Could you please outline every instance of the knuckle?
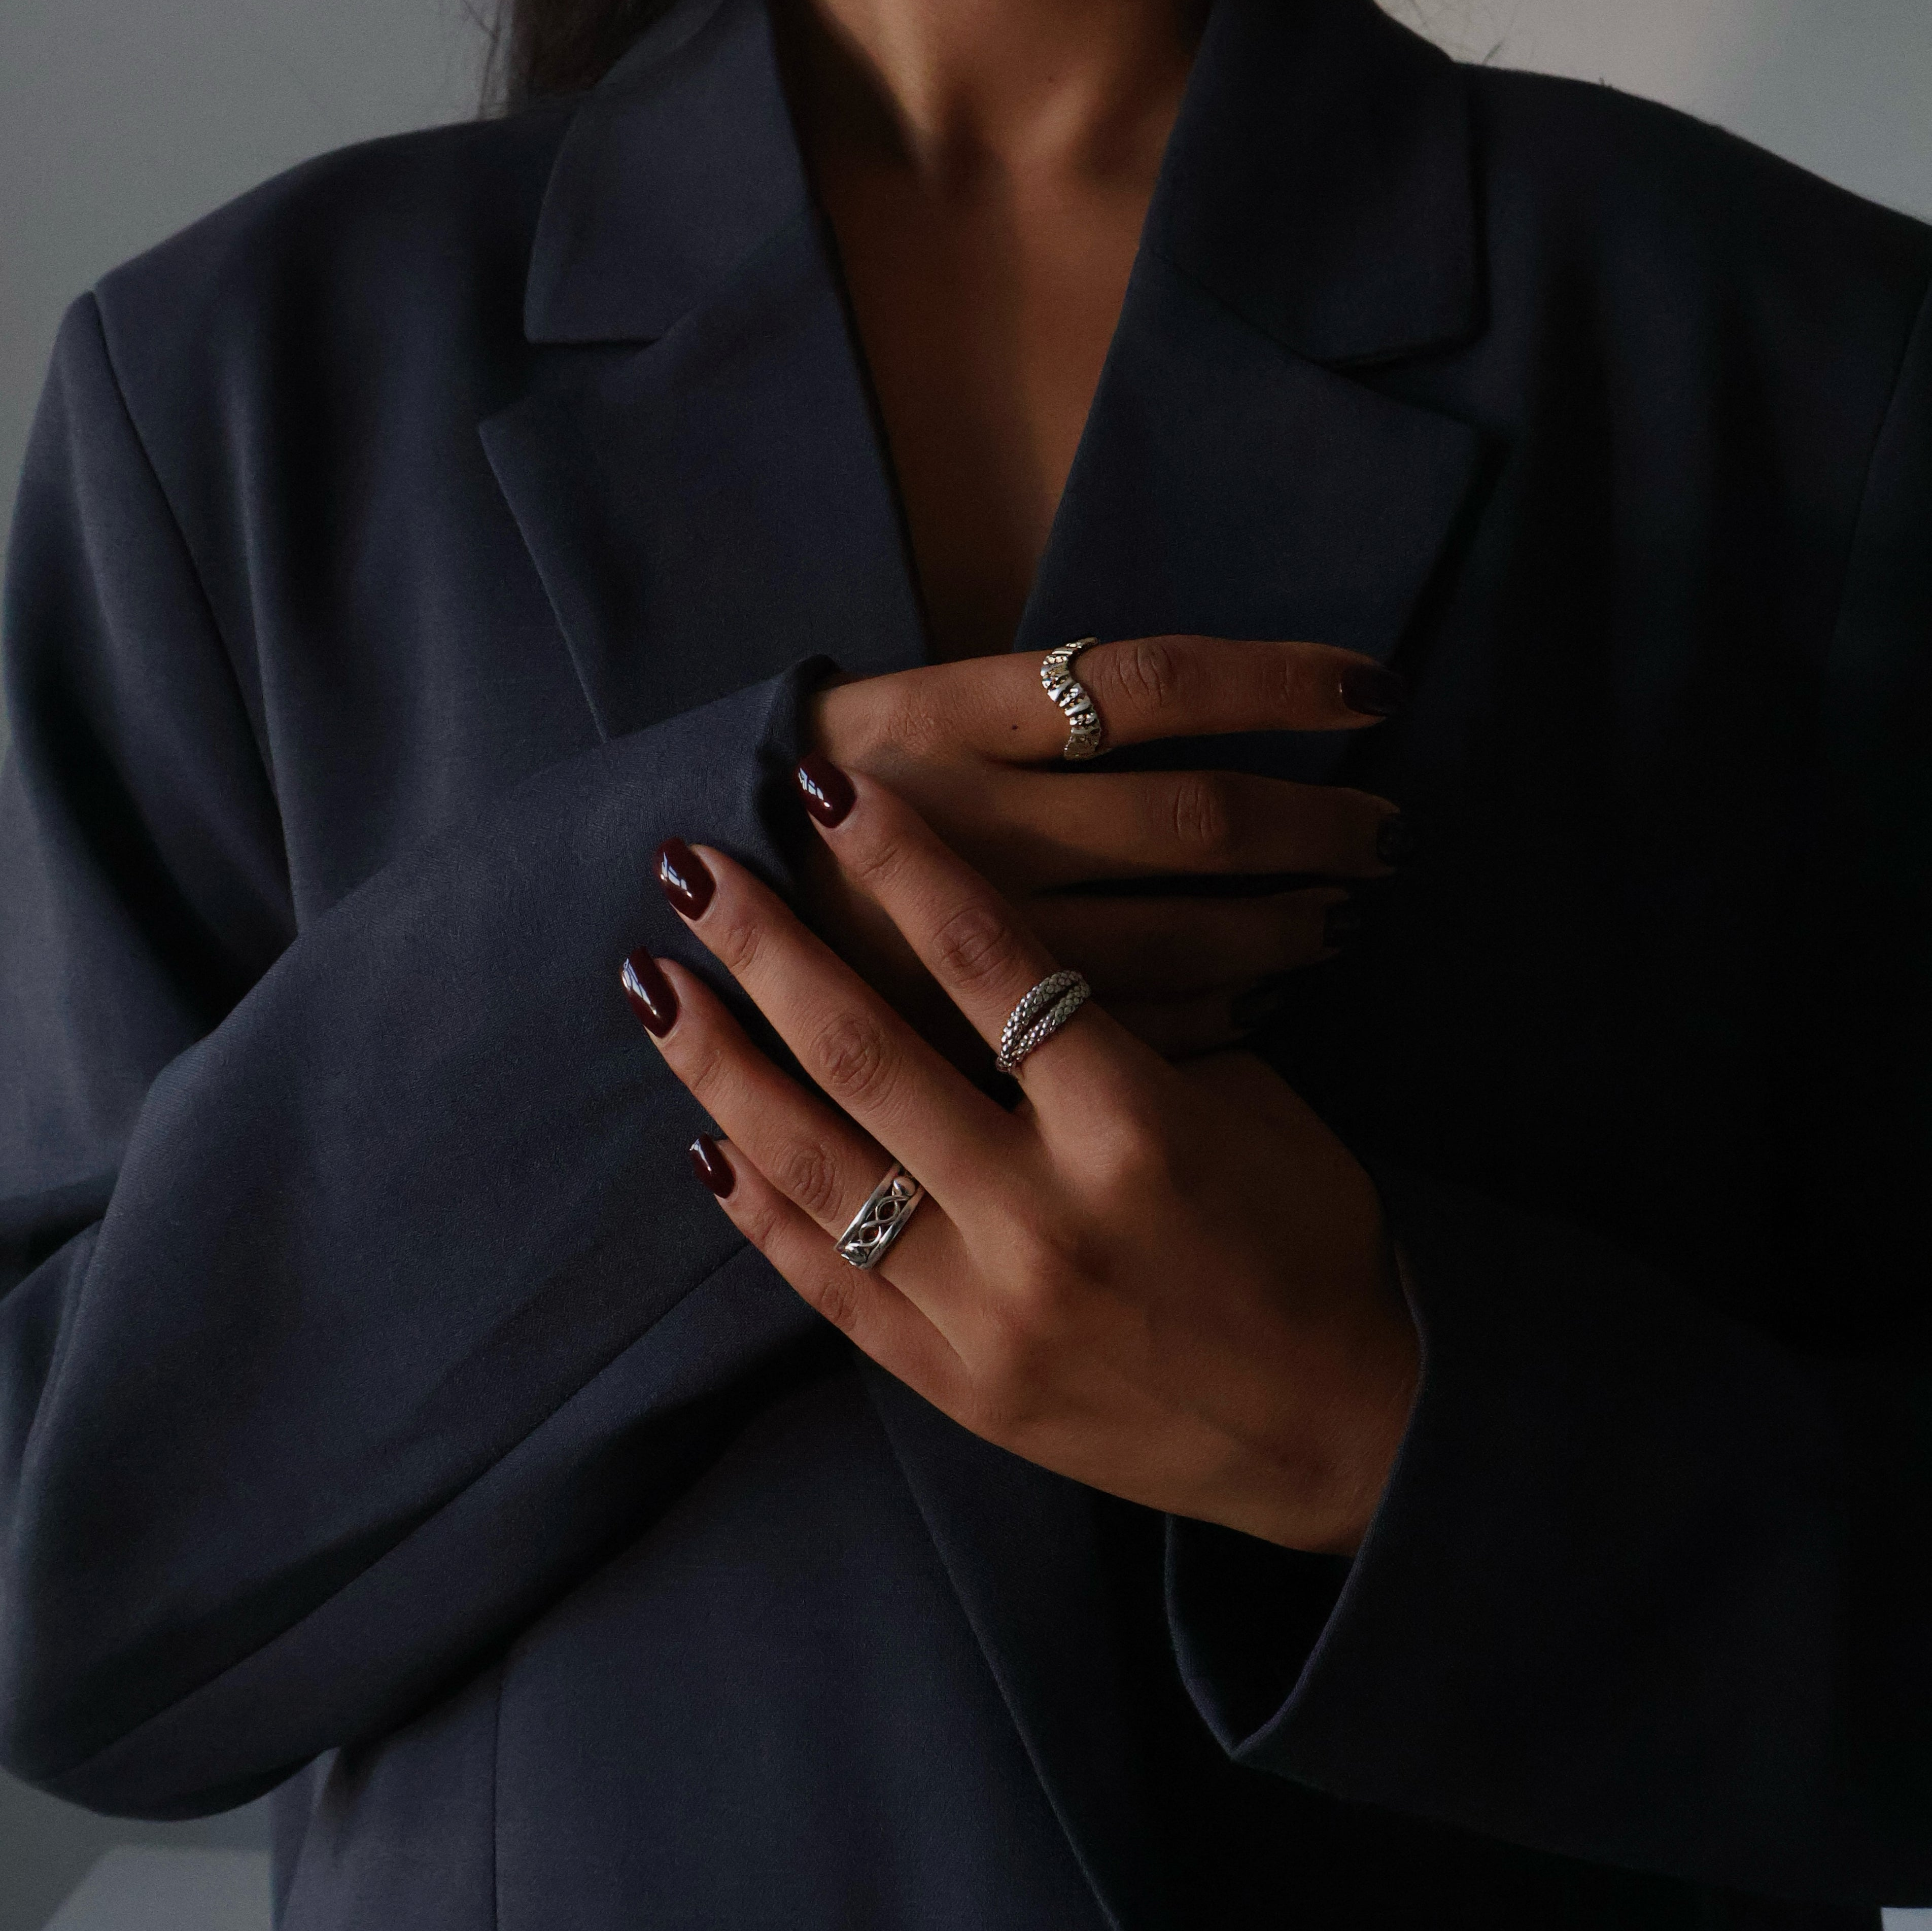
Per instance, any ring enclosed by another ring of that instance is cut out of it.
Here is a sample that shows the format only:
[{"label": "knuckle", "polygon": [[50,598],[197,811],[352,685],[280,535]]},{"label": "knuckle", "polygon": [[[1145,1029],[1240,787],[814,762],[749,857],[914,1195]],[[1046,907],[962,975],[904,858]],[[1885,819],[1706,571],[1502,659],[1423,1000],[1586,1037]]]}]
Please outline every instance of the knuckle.
[{"label": "knuckle", "polygon": [[857,1327],[861,1303],[861,1285],[857,1270],[842,1261],[835,1267],[827,1267],[819,1276],[818,1291],[814,1301],[818,1312],[835,1327],[849,1334]]},{"label": "knuckle", "polygon": [[1082,1166],[1088,1184],[1101,1199],[1143,1204],[1170,1192],[1173,1179],[1169,1146],[1156,1121],[1142,1117],[1130,1108],[1124,1108],[1101,1129],[1090,1135],[1082,1150]]},{"label": "knuckle", "polygon": [[1208,859],[1225,856],[1233,850],[1238,832],[1238,814],[1234,789],[1224,778],[1212,773],[1192,772],[1179,775],[1168,793],[1169,829],[1178,847]]},{"label": "knuckle", "polygon": [[969,905],[952,913],[940,925],[934,937],[936,955],[944,974],[956,982],[971,986],[997,977],[1014,962],[1018,950],[1018,937],[1011,925],[994,910],[982,905]]},{"label": "knuckle", "polygon": [[856,1102],[876,1097],[887,1076],[889,1062],[883,1031],[874,1021],[862,1014],[844,1013],[836,1016],[822,1028],[814,1042],[811,1063],[818,1081],[829,1094],[843,1102]]},{"label": "knuckle", "polygon": [[912,687],[895,694],[892,702],[883,706],[872,742],[880,748],[889,746],[897,758],[922,763],[940,757],[952,748],[958,731],[940,690],[928,680],[916,680]]},{"label": "knuckle", "polygon": [[695,1034],[682,1045],[678,1068],[680,1077],[692,1096],[706,1104],[728,1083],[730,1058],[718,1040],[713,1034]]},{"label": "knuckle", "polygon": [[1168,638],[1135,639],[1118,644],[1106,658],[1106,670],[1115,694],[1134,706],[1157,712],[1174,701],[1184,676],[1183,655]]},{"label": "knuckle", "polygon": [[1332,668],[1318,669],[1312,654],[1305,649],[1291,648],[1280,652],[1276,666],[1278,699],[1283,717],[1288,719],[1315,718],[1324,715],[1330,709],[1335,674]]},{"label": "knuckle", "polygon": [[888,834],[854,844],[844,862],[856,881],[874,895],[888,890],[904,865],[907,853],[905,846],[899,839]]},{"label": "knuckle", "polygon": [[706,934],[706,943],[715,955],[734,977],[741,977],[753,967],[763,942],[763,930],[754,919],[740,914],[729,914],[723,917],[715,930]]},{"label": "knuckle", "polygon": [[836,1165],[823,1148],[802,1142],[792,1146],[780,1159],[774,1178],[780,1190],[814,1219],[828,1217],[838,1204],[841,1184]]}]

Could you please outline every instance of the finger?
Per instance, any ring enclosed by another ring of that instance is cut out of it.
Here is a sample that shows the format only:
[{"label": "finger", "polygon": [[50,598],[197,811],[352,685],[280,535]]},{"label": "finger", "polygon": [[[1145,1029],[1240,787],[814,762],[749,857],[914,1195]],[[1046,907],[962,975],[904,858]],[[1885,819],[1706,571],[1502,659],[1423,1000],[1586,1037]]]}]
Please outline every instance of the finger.
[{"label": "finger", "polygon": [[[848,773],[853,801],[830,825],[818,817],[819,832],[846,872],[886,913],[938,984],[988,1045],[998,1047],[1008,1017],[1026,994],[1055,969],[1054,958],[1000,893],[937,836],[911,807],[874,780]],[[1089,1003],[1028,1057],[1018,1076],[1042,1112],[1077,1087],[1088,1108],[1152,1062],[1118,1026]]]},{"label": "finger", "polygon": [[1237,1018],[1237,1009],[1257,996],[1259,988],[1250,988],[1233,992],[1220,992],[1184,999],[1120,999],[1109,1003],[1108,1011],[1120,1025],[1165,1060],[1177,1061],[1238,1046],[1252,1036],[1254,1028]]},{"label": "finger", "polygon": [[988,790],[988,803],[998,814],[988,829],[1012,873],[1040,888],[1108,878],[1194,874],[1283,874],[1370,877],[1388,875],[1403,820],[1390,802],[1360,790],[1299,784],[1237,772],[1192,770],[1173,772],[1096,773],[1071,784],[1060,773],[1016,773]]},{"label": "finger", "polygon": [[[1089,647],[1075,660],[1074,674],[1095,701],[1109,747],[1175,737],[1283,730],[1320,730],[1357,728],[1378,722],[1401,708],[1406,681],[1372,659],[1322,643],[1240,640],[1178,634],[1108,642]],[[983,753],[1019,763],[1058,758],[1067,740],[1067,721],[1042,687],[1040,656],[1020,653],[940,667],[906,684],[898,698],[906,715],[899,721],[911,742],[930,736],[937,720]]]},{"label": "finger", "polygon": [[1022,1130],[998,1105],[975,1089],[754,876],[721,852],[670,841],[659,851],[658,876],[674,908],[765,1015],[809,1076],[838,1108],[943,1201],[984,1192],[988,1177],[1010,1168]]},{"label": "finger", "polygon": [[1338,889],[1322,887],[1238,900],[1114,898],[1086,895],[1035,898],[1025,908],[1029,922],[1053,957],[1084,973],[1116,1015],[1137,1031],[1118,1002],[1124,998],[1168,999],[1214,991],[1226,994],[1268,976],[1335,957],[1345,932],[1348,896]]},{"label": "finger", "polygon": [[[655,964],[672,991],[675,1016],[668,1031],[652,1030],[656,1045],[671,1069],[719,1128],[767,1180],[829,1235],[841,1234],[891,1163],[892,1156],[850,1120],[789,1078],[752,1041],[715,993],[694,973],[668,961]],[[626,972],[650,969],[634,958]]]},{"label": "finger", "polygon": [[[856,1268],[838,1256],[814,1220],[769,1181],[740,1148],[728,1142],[717,1147],[716,1156],[729,1180],[726,1192],[716,1196],[725,1214],[802,1298],[878,1364],[923,1395],[942,1405],[963,1373],[958,1357],[941,1332],[890,1277],[900,1249],[870,1270]],[[934,1203],[922,1204],[920,1217],[940,1213]],[[910,1240],[919,1224],[916,1218],[900,1243]]]}]

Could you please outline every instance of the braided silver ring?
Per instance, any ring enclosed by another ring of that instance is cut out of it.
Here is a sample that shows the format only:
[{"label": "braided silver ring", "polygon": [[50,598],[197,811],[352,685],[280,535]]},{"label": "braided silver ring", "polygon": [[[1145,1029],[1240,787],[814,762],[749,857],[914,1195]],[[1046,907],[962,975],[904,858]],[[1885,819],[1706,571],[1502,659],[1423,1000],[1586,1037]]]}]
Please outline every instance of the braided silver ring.
[{"label": "braided silver ring", "polygon": [[1046,694],[1064,713],[1069,724],[1069,736],[1061,755],[1068,761],[1081,761],[1098,756],[1104,748],[1104,726],[1090,693],[1073,673],[1072,665],[1078,654],[1099,640],[1091,635],[1061,646],[1046,653],[1040,667],[1041,680]]},{"label": "braided silver ring", "polygon": [[1091,986],[1079,972],[1064,969],[1051,974],[1034,987],[1015,1007],[1004,1024],[996,1062],[1000,1071],[1013,1075],[1028,1055],[1060,1030],[1091,995]]},{"label": "braided silver ring", "polygon": [[925,1195],[923,1187],[894,1162],[835,1243],[839,1257],[863,1271],[874,1267],[896,1242]]}]

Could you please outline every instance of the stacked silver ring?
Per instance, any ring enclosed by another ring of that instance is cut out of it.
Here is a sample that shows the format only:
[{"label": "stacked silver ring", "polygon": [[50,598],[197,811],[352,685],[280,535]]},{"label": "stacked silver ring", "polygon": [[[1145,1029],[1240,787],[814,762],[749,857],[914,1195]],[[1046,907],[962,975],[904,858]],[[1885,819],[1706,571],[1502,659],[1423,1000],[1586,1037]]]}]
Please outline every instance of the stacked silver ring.
[{"label": "stacked silver ring", "polygon": [[839,1257],[863,1271],[875,1267],[898,1240],[925,1195],[922,1186],[896,1162],[892,1165],[835,1243]]},{"label": "stacked silver ring", "polygon": [[1016,1075],[1025,1057],[1061,1029],[1091,995],[1091,987],[1081,973],[1064,969],[1051,974],[1034,987],[1013,1009],[1004,1027],[996,1062],[1001,1072]]},{"label": "stacked silver ring", "polygon": [[1104,727],[1090,694],[1073,673],[1072,665],[1078,654],[1099,640],[1090,636],[1061,646],[1046,653],[1040,668],[1041,681],[1047,695],[1064,713],[1069,724],[1069,736],[1061,755],[1069,761],[1082,761],[1099,755],[1104,748]]}]

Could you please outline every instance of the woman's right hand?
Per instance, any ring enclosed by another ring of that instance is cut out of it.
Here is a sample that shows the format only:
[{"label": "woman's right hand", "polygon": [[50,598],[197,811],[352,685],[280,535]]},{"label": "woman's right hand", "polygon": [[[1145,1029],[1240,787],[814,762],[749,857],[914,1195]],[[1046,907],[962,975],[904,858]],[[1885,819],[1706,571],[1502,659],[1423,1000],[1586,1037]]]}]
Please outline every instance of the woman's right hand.
[{"label": "woman's right hand", "polygon": [[[1049,952],[1084,973],[1114,1014],[1155,1048],[1175,1057],[1232,1044],[1253,1027],[1279,974],[1333,956],[1351,916],[1345,881],[1387,875],[1406,838],[1396,806],[1364,791],[1212,771],[1125,772],[1063,763],[1066,721],[1041,688],[1038,657],[1011,654],[929,667],[830,686],[816,697],[811,736],[836,787],[841,766],[883,780],[1015,904]],[[1400,707],[1403,681],[1372,661],[1328,646],[1180,635],[1111,642],[1084,651],[1074,671],[1095,700],[1110,748],[1160,739],[1254,731],[1350,730],[1376,724]],[[962,1063],[978,1051],[978,1041],[951,1039],[952,1009],[870,899],[827,866],[813,876],[813,920],[830,942],[910,1019]],[[1334,881],[1246,897],[1149,892],[1148,880],[1286,874]]]}]

